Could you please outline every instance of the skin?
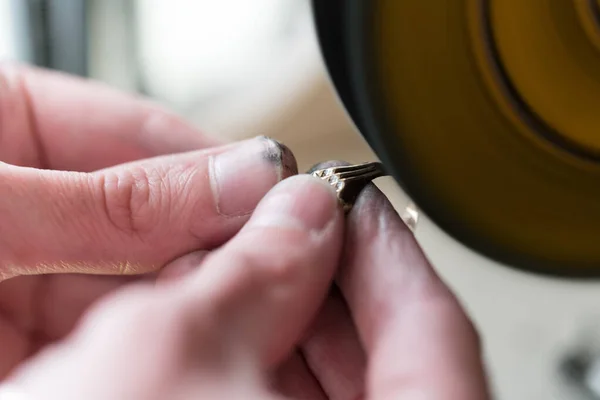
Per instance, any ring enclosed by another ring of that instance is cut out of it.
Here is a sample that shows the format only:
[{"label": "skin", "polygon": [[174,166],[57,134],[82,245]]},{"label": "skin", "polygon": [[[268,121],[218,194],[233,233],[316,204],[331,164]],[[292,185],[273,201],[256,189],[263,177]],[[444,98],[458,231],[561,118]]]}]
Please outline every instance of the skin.
[{"label": "skin", "polygon": [[[373,186],[363,191],[351,213],[345,218],[331,189],[318,179],[297,175],[290,150],[264,138],[228,145],[197,132],[173,116],[143,100],[131,98],[98,85],[42,71],[2,65],[0,69],[0,161],[0,258],[0,374],[4,391],[24,399],[181,399],[204,398],[278,399],[424,399],[476,400],[489,398],[477,336],[458,301],[436,275],[414,239],[383,195]],[[256,166],[224,183],[227,163],[214,161],[234,158]]]}]

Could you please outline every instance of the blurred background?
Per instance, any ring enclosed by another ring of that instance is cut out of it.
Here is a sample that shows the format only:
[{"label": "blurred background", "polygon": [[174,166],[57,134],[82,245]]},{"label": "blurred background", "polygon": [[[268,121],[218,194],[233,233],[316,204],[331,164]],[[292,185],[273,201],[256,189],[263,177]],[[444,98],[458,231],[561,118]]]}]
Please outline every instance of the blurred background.
[{"label": "blurred background", "polygon": [[[340,106],[326,76],[313,30],[310,1],[302,0],[0,0],[0,60],[19,61],[99,80],[126,91],[139,93],[153,98],[191,121],[203,131],[233,139],[264,135],[272,136],[286,143],[296,153],[301,170],[326,159],[344,159],[355,163],[375,158]],[[600,399],[600,364],[596,358],[600,345],[600,285],[594,283],[565,281],[524,274],[495,264],[465,249],[437,229],[425,216],[421,216],[416,234],[436,268],[461,299],[481,332],[484,350],[495,398],[504,400],[563,399]],[[379,184],[401,212],[410,201],[391,179],[382,179]]]}]

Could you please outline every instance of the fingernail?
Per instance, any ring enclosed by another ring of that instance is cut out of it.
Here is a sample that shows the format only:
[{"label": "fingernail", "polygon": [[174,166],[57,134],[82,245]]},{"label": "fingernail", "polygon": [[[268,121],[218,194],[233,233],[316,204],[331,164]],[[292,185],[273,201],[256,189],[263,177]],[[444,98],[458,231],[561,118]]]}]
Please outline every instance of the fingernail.
[{"label": "fingernail", "polygon": [[225,152],[212,157],[210,169],[211,184],[218,211],[221,215],[230,216],[246,215],[252,212],[262,197],[280,180],[297,172],[295,159],[287,147],[272,139],[264,137],[261,137],[243,142]]},{"label": "fingernail", "polygon": [[322,231],[341,210],[335,193],[331,186],[320,179],[307,175],[299,175],[287,179],[276,186],[258,206],[249,223],[250,226],[274,226],[318,232]]}]

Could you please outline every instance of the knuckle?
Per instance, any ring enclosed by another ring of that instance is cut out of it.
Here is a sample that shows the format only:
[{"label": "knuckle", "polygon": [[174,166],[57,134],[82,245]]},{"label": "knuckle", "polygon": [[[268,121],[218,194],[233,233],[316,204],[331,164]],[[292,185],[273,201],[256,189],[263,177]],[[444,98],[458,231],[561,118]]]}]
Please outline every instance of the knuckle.
[{"label": "knuckle", "polygon": [[145,236],[155,228],[159,222],[159,218],[164,218],[160,211],[172,209],[165,202],[169,202],[170,194],[167,172],[156,169],[147,169],[140,166],[113,172],[108,172],[101,176],[100,189],[102,193],[101,197],[104,204],[104,209],[110,223],[119,230],[131,235]]}]

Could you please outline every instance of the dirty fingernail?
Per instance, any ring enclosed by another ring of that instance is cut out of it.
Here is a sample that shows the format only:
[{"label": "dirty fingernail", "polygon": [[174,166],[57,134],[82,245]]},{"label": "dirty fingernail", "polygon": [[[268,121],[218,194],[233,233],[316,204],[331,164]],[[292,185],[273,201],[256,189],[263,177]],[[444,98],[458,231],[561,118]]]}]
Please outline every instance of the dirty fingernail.
[{"label": "dirty fingernail", "polygon": [[264,137],[261,137],[242,142],[228,150],[213,157],[211,161],[210,172],[211,184],[218,211],[221,215],[230,216],[239,216],[248,214],[252,212],[260,200],[276,183],[289,176],[297,173],[296,161],[292,153],[282,144],[272,139]]}]

